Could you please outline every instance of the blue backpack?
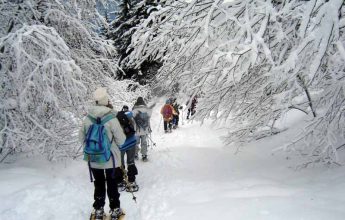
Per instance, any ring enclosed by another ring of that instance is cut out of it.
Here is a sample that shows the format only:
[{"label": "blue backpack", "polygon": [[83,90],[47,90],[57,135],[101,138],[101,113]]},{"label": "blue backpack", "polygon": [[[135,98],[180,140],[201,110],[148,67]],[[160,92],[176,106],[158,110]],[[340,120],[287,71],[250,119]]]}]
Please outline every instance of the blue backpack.
[{"label": "blue backpack", "polygon": [[84,150],[84,160],[89,161],[87,162],[105,163],[109,160],[112,154],[110,148],[111,150],[112,139],[108,138],[106,129],[104,125],[116,116],[112,114],[108,114],[102,118],[94,118],[89,115],[87,117],[91,120],[92,124],[89,128],[86,134]]}]

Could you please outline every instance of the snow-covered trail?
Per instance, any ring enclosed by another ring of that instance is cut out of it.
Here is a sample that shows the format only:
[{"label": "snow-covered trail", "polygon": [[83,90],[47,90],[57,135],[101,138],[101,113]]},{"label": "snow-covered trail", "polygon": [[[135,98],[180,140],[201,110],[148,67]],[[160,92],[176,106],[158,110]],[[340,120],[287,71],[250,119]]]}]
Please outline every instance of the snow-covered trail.
[{"label": "snow-covered trail", "polygon": [[[139,172],[137,181],[140,186],[139,192],[135,193],[137,204],[133,201],[130,193],[121,192],[121,203],[127,214],[125,219],[132,220],[190,220],[229,219],[244,220],[261,219],[265,220],[276,219],[309,219],[313,220],[330,219],[344,219],[345,213],[345,171],[343,167],[333,169],[319,168],[296,171],[288,167],[292,160],[285,160],[281,155],[271,156],[271,150],[286,141],[291,134],[287,133],[267,139],[263,139],[242,149],[236,155],[233,148],[224,147],[219,137],[221,131],[213,129],[207,122],[204,126],[200,127],[199,123],[184,121],[184,125],[168,134],[163,134],[163,127],[159,115],[159,106],[155,106],[152,119],[153,131],[152,138],[158,145],[149,149],[149,162],[137,161]],[[13,220],[50,219],[83,220],[87,219],[92,208],[93,186],[89,179],[87,166],[82,160],[53,164],[37,159],[24,159],[16,163],[15,167],[10,164],[3,164],[0,168],[0,219]]]},{"label": "snow-covered trail", "polygon": [[[161,220],[186,219],[249,219],[328,219],[343,219],[345,212],[345,198],[336,196],[345,193],[343,187],[344,174],[339,174],[334,170],[329,170],[329,174],[323,169],[297,171],[289,167],[288,161],[278,156],[273,157],[271,149],[281,141],[285,142],[286,136],[274,137],[268,140],[263,140],[242,149],[240,153],[235,154],[234,149],[224,147],[219,138],[219,130],[212,129],[210,125],[201,126],[197,123],[186,123],[170,134],[163,134],[162,129],[154,136],[158,146],[152,150],[149,163],[139,164],[142,182],[142,189],[138,195],[139,204],[137,209],[132,205],[133,209],[138,211],[133,219],[141,219],[145,220],[154,219]],[[331,181],[332,187],[328,186]]]}]

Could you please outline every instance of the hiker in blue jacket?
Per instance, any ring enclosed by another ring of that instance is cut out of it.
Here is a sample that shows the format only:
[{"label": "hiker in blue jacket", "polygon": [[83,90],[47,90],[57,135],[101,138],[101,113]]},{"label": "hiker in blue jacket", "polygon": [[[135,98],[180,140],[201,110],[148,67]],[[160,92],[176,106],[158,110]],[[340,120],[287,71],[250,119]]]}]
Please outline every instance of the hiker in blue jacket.
[{"label": "hiker in blue jacket", "polygon": [[[148,160],[147,155],[147,150],[148,152],[147,145],[148,147],[147,139],[147,135],[148,135],[152,132],[150,124],[151,110],[152,109],[148,108],[143,98],[138,96],[137,100],[132,109],[133,115],[136,125],[137,146],[136,147],[136,158],[138,158],[139,148],[142,155],[142,159],[143,161],[147,161]],[[140,144],[140,149],[139,147]]]},{"label": "hiker in blue jacket", "polygon": [[[107,193],[109,201],[110,213],[112,217],[118,217],[124,214],[120,206],[120,195],[117,186],[118,182],[122,181],[121,162],[121,154],[119,148],[124,142],[126,137],[118,120],[115,116],[104,124],[108,138],[112,141],[110,150],[112,155],[108,161],[104,163],[90,162],[89,163],[90,172],[92,172],[94,179],[94,203],[93,203],[95,219],[103,219],[104,213],[105,198]],[[86,137],[90,127],[93,123],[91,118],[98,119],[96,118],[102,119],[108,116],[114,112],[110,103],[109,97],[105,88],[99,88],[93,93],[94,105],[88,110],[88,116],[83,121],[79,134],[79,136],[81,143],[85,143]]]},{"label": "hiker in blue jacket", "polygon": [[[139,187],[136,182],[136,175],[139,173],[135,164],[136,143],[136,139],[135,134],[134,134],[129,137],[127,137],[124,148],[121,152],[121,159],[123,166],[124,170],[125,168],[125,154],[127,157],[126,156],[127,167],[127,171],[128,182],[127,184],[124,180],[119,186],[121,187],[125,187],[126,191],[131,192],[135,192],[139,190]],[[133,114],[129,109],[127,105],[123,105],[122,111],[127,117],[132,126],[135,127],[135,122],[133,116]]]}]

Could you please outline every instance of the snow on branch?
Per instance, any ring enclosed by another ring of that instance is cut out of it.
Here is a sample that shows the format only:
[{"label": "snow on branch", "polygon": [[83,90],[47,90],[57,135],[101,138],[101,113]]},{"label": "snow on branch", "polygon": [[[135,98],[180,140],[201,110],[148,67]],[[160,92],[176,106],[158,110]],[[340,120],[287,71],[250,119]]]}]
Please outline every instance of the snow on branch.
[{"label": "snow on branch", "polygon": [[1,54],[2,66],[0,80],[2,86],[1,95],[1,132],[4,152],[16,152],[45,153],[50,156],[58,154],[67,156],[64,146],[73,141],[73,135],[69,135],[68,132],[73,132],[76,123],[72,113],[78,113],[77,107],[81,104],[86,93],[86,89],[81,81],[82,75],[81,70],[72,59],[70,51],[66,44],[53,28],[37,25],[26,26],[0,40],[0,47],[4,49]]},{"label": "snow on branch", "polygon": [[229,134],[226,138],[226,143],[250,141],[280,132],[275,125],[276,120],[288,112],[293,107],[314,116],[299,140],[292,145],[301,151],[309,151],[320,161],[338,162],[337,148],[345,140],[345,132],[339,128],[343,122],[344,82],[344,7],[342,0],[282,1],[247,0],[243,1],[214,1],[202,0],[189,2],[167,1],[162,9],[154,13],[137,28],[132,40],[131,66],[139,66],[148,56],[165,62],[159,72],[158,83],[169,88],[177,84],[181,94],[199,94],[199,108],[195,117],[202,120],[209,117],[229,127]]}]

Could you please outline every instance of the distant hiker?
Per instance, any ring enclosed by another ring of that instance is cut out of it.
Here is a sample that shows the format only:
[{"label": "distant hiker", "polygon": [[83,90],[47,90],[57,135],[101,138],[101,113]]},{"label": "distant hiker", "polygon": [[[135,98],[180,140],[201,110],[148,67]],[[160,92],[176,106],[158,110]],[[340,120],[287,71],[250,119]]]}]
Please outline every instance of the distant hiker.
[{"label": "distant hiker", "polygon": [[136,176],[138,173],[137,167],[136,167],[135,163],[136,143],[136,139],[134,125],[135,127],[135,122],[133,118],[133,114],[129,109],[127,105],[124,105],[121,112],[117,115],[122,114],[126,117],[127,121],[130,125],[127,125],[133,127],[134,134],[133,132],[129,137],[128,135],[125,142],[121,147],[121,160],[122,164],[123,172],[126,172],[125,162],[124,158],[126,153],[127,159],[126,157],[127,167],[127,177],[128,179],[119,184],[120,187],[124,187],[128,192],[135,192],[139,190],[139,187],[136,182]]},{"label": "distant hiker", "polygon": [[136,125],[137,146],[136,147],[136,158],[138,158],[139,148],[139,144],[140,146],[140,150],[142,157],[142,161],[147,161],[147,150],[148,152],[147,145],[148,147],[147,139],[147,135],[151,133],[152,132],[150,124],[151,111],[147,106],[142,97],[138,97],[138,98],[132,109],[133,113],[133,115]]},{"label": "distant hiker", "polygon": [[177,102],[177,99],[175,98],[173,99],[172,100],[172,105],[176,114],[173,115],[172,128],[176,129],[178,127],[179,121],[179,117],[180,111],[178,110],[182,109],[182,105],[181,107]]},{"label": "distant hiker", "polygon": [[95,219],[103,219],[104,213],[105,198],[107,193],[109,201],[110,213],[112,218],[117,218],[124,214],[120,206],[120,195],[117,188],[117,184],[122,180],[121,163],[121,154],[119,148],[125,141],[126,137],[116,116],[116,114],[112,109],[109,98],[105,88],[99,88],[94,92],[93,97],[95,102],[93,106],[89,109],[87,117],[83,121],[79,134],[81,142],[84,143],[84,160],[88,161],[91,182],[93,181],[92,174],[95,179],[94,184],[94,204],[93,202],[94,211],[93,215]]},{"label": "distant hiker", "polygon": [[164,123],[164,129],[165,133],[170,132],[171,132],[172,126],[173,115],[175,115],[177,114],[174,109],[172,105],[171,104],[171,100],[169,99],[167,99],[165,105],[162,107],[160,112],[162,115]]},{"label": "distant hiker", "polygon": [[194,96],[192,100],[190,101],[189,99],[186,104],[188,109],[187,118],[188,119],[195,114],[196,110],[195,111],[197,102],[197,96]]}]

